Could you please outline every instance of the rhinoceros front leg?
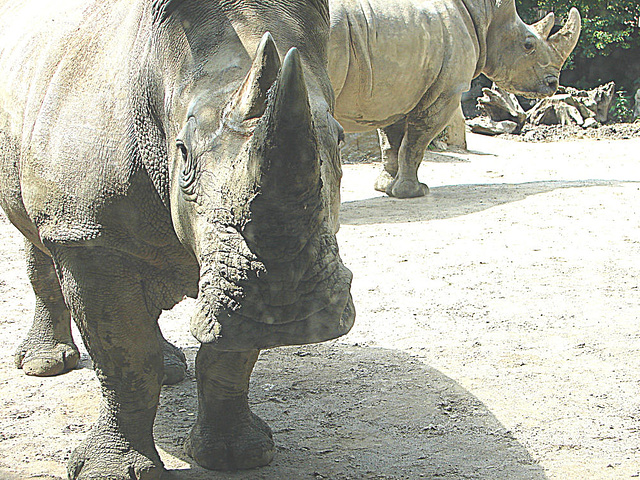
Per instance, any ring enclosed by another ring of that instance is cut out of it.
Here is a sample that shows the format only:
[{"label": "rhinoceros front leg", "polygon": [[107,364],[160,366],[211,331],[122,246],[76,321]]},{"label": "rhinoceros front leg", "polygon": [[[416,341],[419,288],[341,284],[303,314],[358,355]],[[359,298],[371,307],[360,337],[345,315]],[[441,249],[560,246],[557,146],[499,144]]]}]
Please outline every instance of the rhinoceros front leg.
[{"label": "rhinoceros front leg", "polygon": [[445,128],[449,121],[460,105],[460,95],[444,94],[425,110],[420,104],[408,115],[404,132],[397,155],[398,161],[398,170],[394,180],[386,187],[386,193],[391,196],[399,198],[408,198],[424,196],[428,193],[428,186],[418,180],[417,172],[425,153],[426,149],[433,139]]},{"label": "rhinoceros front leg", "polygon": [[404,135],[405,127],[405,120],[386,127],[378,130],[377,129],[383,165],[383,170],[375,181],[374,187],[376,191],[386,192],[387,188],[393,181],[398,171],[398,152]]},{"label": "rhinoceros front leg", "polygon": [[248,392],[250,376],[259,354],[258,350],[242,352],[226,352],[217,350],[209,345],[202,345],[196,359],[196,370],[199,406],[197,419],[185,444],[185,450],[197,463],[209,469],[224,470],[246,469],[266,465],[272,460],[275,449],[271,430],[267,424],[250,410],[248,403]]},{"label": "rhinoceros front leg", "polygon": [[134,260],[96,248],[57,248],[50,246],[59,271],[63,293],[91,356],[103,395],[98,419],[83,442],[71,454],[68,466],[68,475],[71,480],[106,479],[113,480],[160,479],[163,467],[153,441],[152,431],[163,375],[162,352],[158,339],[156,322],[160,312],[150,305],[143,289],[144,281]]},{"label": "rhinoceros front leg", "polygon": [[22,368],[27,375],[42,376],[49,376],[63,373],[76,367],[79,359],[79,352],[73,341],[70,326],[70,314],[63,297],[57,275],[51,258],[37,247],[27,240],[25,245],[28,276],[35,294],[35,312],[32,325],[26,337],[17,349],[15,355],[15,363],[18,368]]},{"label": "rhinoceros front leg", "polygon": [[423,196],[428,193],[428,186],[418,180],[417,172],[425,152],[426,148],[435,136],[430,130],[425,130],[423,125],[407,122],[404,131],[397,155],[397,172],[394,178],[387,186],[385,190],[388,195],[397,198],[410,198]]}]

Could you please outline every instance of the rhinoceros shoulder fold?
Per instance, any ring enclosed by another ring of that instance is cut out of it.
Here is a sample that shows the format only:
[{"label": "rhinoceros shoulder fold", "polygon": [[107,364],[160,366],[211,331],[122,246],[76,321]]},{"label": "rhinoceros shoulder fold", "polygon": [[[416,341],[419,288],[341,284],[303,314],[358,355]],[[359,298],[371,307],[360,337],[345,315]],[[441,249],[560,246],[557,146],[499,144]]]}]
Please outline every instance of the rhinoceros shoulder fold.
[{"label": "rhinoceros shoulder fold", "polygon": [[[131,40],[137,36],[139,11],[121,8],[105,18],[101,3],[78,0],[55,2],[33,1],[0,5],[0,72],[0,113],[0,134],[9,137],[14,148],[13,160],[0,157],[0,162],[19,162],[19,184],[15,186],[21,198],[15,209],[38,226],[43,239],[64,242],[86,241],[100,236],[105,222],[114,222],[107,212],[134,188],[146,188],[152,182],[161,201],[168,202],[168,175],[166,162],[158,161],[166,158],[166,142],[151,113],[149,102],[134,90],[149,90],[150,85],[136,86],[126,62],[140,53],[130,51]],[[134,140],[136,126],[146,134]],[[147,180],[134,180],[145,175]]]}]

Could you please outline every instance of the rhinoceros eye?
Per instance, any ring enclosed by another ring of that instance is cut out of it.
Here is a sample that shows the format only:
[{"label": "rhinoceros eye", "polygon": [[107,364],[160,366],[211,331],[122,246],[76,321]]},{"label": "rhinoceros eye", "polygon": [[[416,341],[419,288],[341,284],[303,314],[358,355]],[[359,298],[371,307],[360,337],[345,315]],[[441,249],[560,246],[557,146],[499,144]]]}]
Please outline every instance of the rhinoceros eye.
[{"label": "rhinoceros eye", "polygon": [[528,38],[525,40],[524,47],[525,51],[527,54],[531,53],[536,50],[535,49],[535,40],[532,38]]}]

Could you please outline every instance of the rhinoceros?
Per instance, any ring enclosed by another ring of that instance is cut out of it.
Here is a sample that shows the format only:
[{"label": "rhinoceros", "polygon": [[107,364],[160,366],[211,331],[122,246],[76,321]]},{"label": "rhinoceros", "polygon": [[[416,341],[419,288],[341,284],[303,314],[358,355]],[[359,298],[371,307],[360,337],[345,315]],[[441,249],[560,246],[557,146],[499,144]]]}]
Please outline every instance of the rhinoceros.
[{"label": "rhinoceros", "polygon": [[461,95],[470,88],[471,80],[482,73],[509,92],[531,97],[551,96],[558,87],[561,67],[577,43],[581,24],[578,10],[571,9],[567,22],[557,33],[550,35],[555,19],[552,12],[533,25],[526,25],[519,17],[513,0],[330,0],[331,26],[329,49],[329,73],[336,96],[335,114],[347,133],[378,129],[384,166],[384,170],[376,181],[375,188],[394,197],[402,198],[424,196],[429,188],[418,181],[417,172],[427,146],[445,127],[460,104]]},{"label": "rhinoceros", "polygon": [[157,325],[158,316],[187,296],[198,298],[190,329],[201,344],[196,361],[199,406],[197,419],[185,444],[186,451],[203,467],[219,469],[248,468],[269,463],[275,451],[270,428],[248,408],[248,381],[261,348],[317,342],[341,336],[351,328],[355,316],[350,290],[351,274],[340,259],[336,240],[340,169],[338,145],[343,131],[332,115],[334,99],[326,67],[329,26],[328,4],[322,0],[63,0],[2,0],[0,10],[0,206],[27,240],[28,273],[36,296],[35,321],[19,358],[47,374],[71,368],[78,357],[69,329],[70,316],[76,322],[93,361],[103,395],[99,417],[85,441],[71,455],[67,471],[71,479],[156,479],[164,471],[151,434],[163,376],[162,342]]}]

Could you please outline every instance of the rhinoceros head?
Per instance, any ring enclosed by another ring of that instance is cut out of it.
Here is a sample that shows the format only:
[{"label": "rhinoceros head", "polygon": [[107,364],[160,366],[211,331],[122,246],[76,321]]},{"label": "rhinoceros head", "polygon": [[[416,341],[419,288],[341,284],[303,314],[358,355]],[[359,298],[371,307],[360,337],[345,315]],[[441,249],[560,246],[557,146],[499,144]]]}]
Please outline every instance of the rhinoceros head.
[{"label": "rhinoceros head", "polygon": [[571,9],[566,23],[557,33],[550,35],[555,19],[554,14],[550,13],[540,21],[532,25],[525,24],[517,14],[514,0],[499,0],[487,32],[487,53],[484,73],[499,86],[513,93],[533,98],[545,97],[553,94],[557,90],[561,68],[578,41],[581,25],[580,15],[575,7]]},{"label": "rhinoceros head", "polygon": [[329,101],[316,91],[309,95],[300,53],[293,47],[281,62],[272,35],[264,34],[249,72],[236,90],[225,94],[226,104],[219,102],[221,88],[196,88],[176,142],[172,179],[171,206],[175,228],[181,241],[193,251],[201,264],[197,310],[191,321],[192,334],[201,342],[217,344],[221,349],[238,350],[322,341],[346,333],[354,321],[354,310],[350,294],[351,272],[341,263],[335,238],[340,166],[338,143],[343,131],[330,113]]}]

